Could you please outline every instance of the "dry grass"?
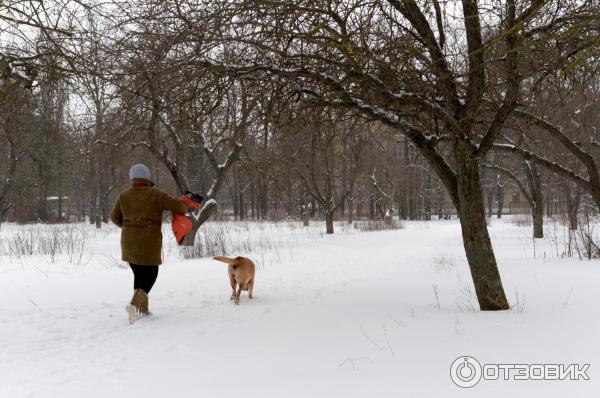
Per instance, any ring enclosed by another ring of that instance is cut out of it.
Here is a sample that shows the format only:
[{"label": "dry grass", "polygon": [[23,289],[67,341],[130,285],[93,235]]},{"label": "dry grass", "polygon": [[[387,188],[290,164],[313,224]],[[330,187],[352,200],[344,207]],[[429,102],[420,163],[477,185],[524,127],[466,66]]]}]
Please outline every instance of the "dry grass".
[{"label": "dry grass", "polygon": [[396,230],[404,228],[403,224],[398,220],[369,220],[365,221],[358,221],[354,222],[354,229],[358,230],[361,232],[368,232],[390,230]]},{"label": "dry grass", "polygon": [[0,255],[8,256],[12,261],[12,258],[20,258],[26,256],[44,256],[53,264],[60,257],[64,256],[69,263],[80,264],[89,243],[89,236],[87,228],[81,224],[69,224],[67,225],[31,225],[25,226],[13,233],[3,237],[0,243]]},{"label": "dry grass", "polygon": [[[209,222],[203,225],[199,231],[194,246],[180,248],[181,255],[185,258],[194,258],[211,257],[217,255],[229,256],[253,253],[261,255],[266,252],[277,251],[291,251],[301,242],[321,239],[326,236],[324,222],[312,222],[307,228],[299,221],[287,221],[273,222],[269,221],[259,222],[246,221],[242,222],[231,222]],[[345,222],[341,221],[335,223],[335,234],[347,234],[353,231],[352,226]]]}]

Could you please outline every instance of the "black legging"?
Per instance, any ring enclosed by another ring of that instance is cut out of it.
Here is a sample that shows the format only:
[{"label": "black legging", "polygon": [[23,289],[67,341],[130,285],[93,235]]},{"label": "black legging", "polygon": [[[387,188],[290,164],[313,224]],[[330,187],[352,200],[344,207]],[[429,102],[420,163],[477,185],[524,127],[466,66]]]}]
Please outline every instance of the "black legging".
[{"label": "black legging", "polygon": [[157,278],[159,266],[157,265],[138,265],[129,263],[134,275],[134,289],[141,289],[147,294],[149,293],[153,286]]}]

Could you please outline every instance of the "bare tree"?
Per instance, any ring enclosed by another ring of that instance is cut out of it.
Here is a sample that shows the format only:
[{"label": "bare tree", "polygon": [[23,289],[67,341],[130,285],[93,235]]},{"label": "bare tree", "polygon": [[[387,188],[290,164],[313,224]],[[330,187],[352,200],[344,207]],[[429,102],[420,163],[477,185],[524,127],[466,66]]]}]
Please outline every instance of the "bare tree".
[{"label": "bare tree", "polygon": [[[579,5],[575,2],[560,6],[549,5],[543,1],[520,3],[510,0],[498,7],[495,19],[483,21],[483,11],[476,1],[463,1],[462,6],[445,12],[459,21],[464,29],[447,32],[450,22],[444,19],[439,6],[431,10],[412,0],[365,3],[318,0],[287,2],[248,0],[232,4],[230,17],[237,27],[220,27],[219,41],[248,44],[237,57],[241,60],[234,65],[207,53],[197,57],[197,66],[225,71],[240,78],[261,74],[281,76],[297,83],[300,92],[325,106],[350,108],[402,132],[412,141],[444,184],[460,216],[464,245],[480,307],[484,310],[500,310],[508,307],[486,225],[480,182],[480,162],[494,145],[510,115],[517,107],[524,79],[533,72],[526,63],[528,51],[544,46],[567,25],[579,34],[587,27],[576,18],[580,12],[593,13],[595,9],[591,3]],[[494,73],[486,75],[486,67],[495,64]],[[439,134],[433,134],[433,121],[439,124]],[[445,152],[441,142],[449,142]],[[499,66],[493,59],[503,59]]]},{"label": "bare tree", "polygon": [[365,140],[365,133],[358,130],[365,127],[358,125],[356,119],[344,122],[340,122],[339,112],[324,112],[320,110],[311,110],[302,112],[295,116],[297,128],[288,134],[294,134],[296,138],[289,143],[295,148],[290,159],[290,167],[294,168],[309,195],[318,203],[325,213],[326,233],[334,234],[334,214],[353,191],[354,185],[360,169],[361,156]]},{"label": "bare tree", "polygon": [[540,178],[537,168],[534,162],[525,160],[522,163],[526,181],[524,184],[517,174],[506,168],[501,166],[489,164],[484,164],[484,167],[500,172],[512,180],[522,193],[530,207],[533,221],[533,238],[543,238],[543,213],[544,209],[542,189]]}]

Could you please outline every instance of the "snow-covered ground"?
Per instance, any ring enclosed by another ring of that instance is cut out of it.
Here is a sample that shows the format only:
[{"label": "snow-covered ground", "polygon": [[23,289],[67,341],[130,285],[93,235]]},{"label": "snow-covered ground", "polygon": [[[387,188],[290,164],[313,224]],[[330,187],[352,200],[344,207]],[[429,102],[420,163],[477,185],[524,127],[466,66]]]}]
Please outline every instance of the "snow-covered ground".
[{"label": "snow-covered ground", "polygon": [[[478,312],[457,221],[407,222],[400,231],[362,232],[338,224],[338,234],[327,236],[321,223],[306,229],[297,224],[213,223],[205,228],[224,237],[217,245],[253,258],[258,266],[254,300],[249,302],[244,295],[239,307],[230,302],[226,265],[209,259],[187,260],[180,256],[172,238],[165,239],[165,261],[149,300],[155,315],[128,326],[124,306],[131,296],[132,274],[119,259],[119,234],[112,226],[97,232],[91,226],[47,227],[3,225],[0,236],[0,397],[403,397],[558,397],[595,396],[600,389],[600,262],[561,257],[562,226],[547,225],[550,237],[532,244],[530,228],[507,219],[491,221],[490,228],[511,310],[497,313]],[[472,389],[459,389],[450,379],[450,364],[458,357],[469,354],[483,363],[521,364],[568,363],[590,364],[589,381],[482,381]],[[63,237],[52,243],[53,228],[63,231]],[[36,241],[45,247],[31,247]]]}]

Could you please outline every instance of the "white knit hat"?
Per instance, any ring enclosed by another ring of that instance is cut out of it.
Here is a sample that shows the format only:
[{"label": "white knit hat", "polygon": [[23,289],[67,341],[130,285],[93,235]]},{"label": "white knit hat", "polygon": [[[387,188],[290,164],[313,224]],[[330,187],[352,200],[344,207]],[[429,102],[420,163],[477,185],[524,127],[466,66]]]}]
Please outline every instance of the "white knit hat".
[{"label": "white knit hat", "polygon": [[130,179],[138,178],[142,179],[146,179],[149,180],[150,178],[150,173],[149,169],[143,164],[139,163],[138,164],[134,164],[130,169],[129,173]]}]

